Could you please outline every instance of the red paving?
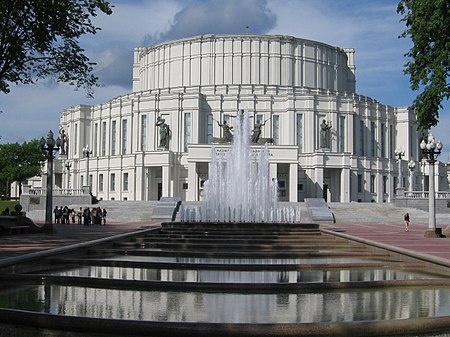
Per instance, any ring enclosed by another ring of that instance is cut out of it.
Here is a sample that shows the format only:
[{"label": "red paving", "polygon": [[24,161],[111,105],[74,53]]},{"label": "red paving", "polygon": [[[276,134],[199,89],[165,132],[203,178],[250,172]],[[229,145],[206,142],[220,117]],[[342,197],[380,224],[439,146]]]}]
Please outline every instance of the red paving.
[{"label": "red paving", "polygon": [[[407,250],[417,255],[431,256],[440,259],[444,259],[444,261],[450,268],[450,237],[444,238],[428,238],[424,236],[428,225],[422,224],[410,224],[410,232],[405,232],[404,224],[373,224],[366,223],[362,224],[336,224],[332,225],[324,224],[320,225],[322,229],[333,229],[337,228],[345,230],[341,233],[362,239],[372,241],[383,245],[387,245],[398,248]],[[444,232],[445,227],[441,228]]]},{"label": "red paving", "polygon": [[[0,259],[6,258],[49,249],[61,247],[120,234],[134,231],[143,227],[154,226],[158,226],[159,222],[137,222],[133,223],[112,223],[105,226],[86,226],[74,224],[66,225],[55,225],[56,233],[31,233],[0,236]],[[429,238],[423,237],[428,225],[422,224],[411,224],[409,232],[405,232],[403,224],[365,224],[322,224],[321,229],[334,229],[339,228],[343,234],[407,250],[415,254],[421,254],[441,259],[450,267],[450,238]]]},{"label": "red paving", "polygon": [[135,231],[143,227],[154,226],[160,225],[158,222],[137,222],[133,223],[110,223],[105,226],[101,226],[97,225],[87,226],[75,224],[58,224],[54,225],[55,233],[31,233],[8,235],[4,235],[0,236],[0,260],[3,259],[46,250],[103,238],[125,233]]}]

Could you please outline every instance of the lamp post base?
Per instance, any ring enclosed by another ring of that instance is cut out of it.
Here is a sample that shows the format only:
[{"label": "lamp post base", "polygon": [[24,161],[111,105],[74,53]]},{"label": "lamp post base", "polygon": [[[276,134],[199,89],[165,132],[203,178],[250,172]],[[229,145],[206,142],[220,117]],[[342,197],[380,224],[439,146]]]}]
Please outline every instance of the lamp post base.
[{"label": "lamp post base", "polygon": [[443,238],[446,236],[442,234],[442,228],[436,228],[434,229],[427,229],[424,236],[426,237],[430,237]]}]

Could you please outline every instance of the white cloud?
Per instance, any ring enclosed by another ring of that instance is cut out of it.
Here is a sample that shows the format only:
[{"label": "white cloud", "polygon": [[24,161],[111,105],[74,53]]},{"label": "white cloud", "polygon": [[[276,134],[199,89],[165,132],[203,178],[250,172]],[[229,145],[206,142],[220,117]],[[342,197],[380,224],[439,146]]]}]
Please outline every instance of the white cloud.
[{"label": "white cloud", "polygon": [[150,36],[150,41],[163,40],[180,38],[205,34],[221,34],[256,33],[264,33],[274,26],[275,22],[275,18],[266,5],[267,1],[263,0],[234,0],[220,1],[216,0],[206,1],[197,1],[189,1],[185,7],[175,15],[173,22],[169,30],[164,34],[160,35],[157,39],[153,36]]},{"label": "white cloud", "polygon": [[130,90],[132,83],[133,50],[119,45],[112,45],[112,46],[99,52],[96,57],[97,66],[95,67],[94,74],[99,77],[99,84],[102,86],[117,85]]}]

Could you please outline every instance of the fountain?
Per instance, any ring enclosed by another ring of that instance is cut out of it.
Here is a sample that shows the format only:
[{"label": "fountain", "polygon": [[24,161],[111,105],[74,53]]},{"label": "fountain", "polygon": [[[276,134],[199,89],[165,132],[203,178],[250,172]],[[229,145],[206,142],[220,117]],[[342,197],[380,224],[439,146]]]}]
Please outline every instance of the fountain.
[{"label": "fountain", "polygon": [[300,222],[300,209],[293,207],[279,207],[278,200],[278,183],[276,178],[270,179],[269,168],[269,151],[268,144],[251,146],[250,121],[250,115],[241,110],[235,117],[233,141],[229,151],[217,151],[216,147],[212,146],[212,158],[209,178],[204,185],[204,200],[202,206],[183,206],[181,212],[181,222],[231,222],[235,223],[252,222],[262,223],[273,222]]}]

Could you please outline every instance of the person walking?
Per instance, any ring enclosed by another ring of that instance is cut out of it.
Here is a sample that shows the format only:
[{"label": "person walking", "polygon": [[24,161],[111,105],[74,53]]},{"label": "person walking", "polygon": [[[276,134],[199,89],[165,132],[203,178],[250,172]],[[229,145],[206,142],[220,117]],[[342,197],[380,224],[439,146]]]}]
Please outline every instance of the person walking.
[{"label": "person walking", "polygon": [[409,213],[406,213],[404,216],[405,227],[405,231],[408,232],[409,230],[410,218]]},{"label": "person walking", "polygon": [[106,225],[106,220],[107,212],[105,208],[104,208],[102,212],[102,215],[103,225]]}]

